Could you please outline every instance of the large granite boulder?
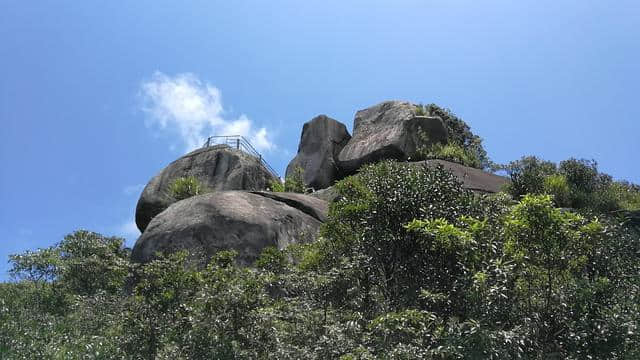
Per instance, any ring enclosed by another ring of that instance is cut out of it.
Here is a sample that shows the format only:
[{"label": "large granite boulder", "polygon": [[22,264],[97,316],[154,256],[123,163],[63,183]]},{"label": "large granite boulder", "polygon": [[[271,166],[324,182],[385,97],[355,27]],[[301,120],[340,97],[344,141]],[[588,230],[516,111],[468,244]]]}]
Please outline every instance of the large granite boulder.
[{"label": "large granite boulder", "polygon": [[153,259],[156,252],[168,253],[185,249],[193,253],[201,253],[208,257],[221,250],[234,249],[240,254],[237,259],[240,264],[247,265],[252,264],[264,248],[270,246],[275,246],[281,249],[293,243],[303,243],[313,241],[320,225],[326,219],[327,202],[302,194],[235,191],[219,191],[196,196],[176,202],[159,214],[151,221],[146,230],[137,241],[132,252],[132,260],[136,262],[147,262]]},{"label": "large granite boulder", "polygon": [[169,185],[178,178],[192,176],[198,179],[210,191],[233,190],[264,190],[275,177],[262,165],[259,159],[240,150],[232,148],[226,145],[217,145],[196,150],[181,157],[170,164],[153,177],[143,190],[136,207],[136,223],[140,231],[144,232],[151,219],[176,201],[168,193]]},{"label": "large granite boulder", "polygon": [[[394,101],[387,101],[374,106],[357,112],[354,121],[353,136],[339,154],[338,163],[341,169],[347,173],[355,173],[363,164],[375,162],[386,159],[406,160],[413,156],[420,146],[436,142],[447,143],[447,129],[440,117],[416,116],[416,106],[408,102]],[[427,132],[428,137],[427,143],[420,135],[421,131]]]},{"label": "large granite boulder", "polygon": [[340,152],[347,143],[351,137],[348,132],[345,125],[325,115],[319,115],[308,122],[304,124],[300,141],[297,155],[288,165],[286,171],[286,176],[292,175],[297,167],[304,169],[304,180],[306,185],[315,189],[322,189],[332,185],[337,180],[341,177],[340,171],[337,165],[337,159]]}]

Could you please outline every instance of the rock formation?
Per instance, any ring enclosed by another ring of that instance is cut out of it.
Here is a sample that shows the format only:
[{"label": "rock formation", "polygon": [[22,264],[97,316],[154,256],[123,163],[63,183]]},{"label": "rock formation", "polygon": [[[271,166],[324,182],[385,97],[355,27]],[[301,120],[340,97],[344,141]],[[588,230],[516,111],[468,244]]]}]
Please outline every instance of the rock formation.
[{"label": "rock formation", "polygon": [[238,263],[248,265],[252,263],[266,246],[276,246],[281,249],[292,243],[313,241],[320,224],[326,219],[327,205],[325,201],[301,194],[235,191],[218,191],[192,197],[172,204],[152,220],[133,248],[132,260],[138,262],[147,262],[153,259],[156,252],[172,252],[184,249],[192,251],[202,251],[209,256],[220,250],[233,249],[238,251]]},{"label": "rock formation", "polygon": [[448,170],[462,182],[464,187],[477,193],[496,193],[502,190],[503,187],[510,182],[509,178],[491,173],[482,170],[443,160],[435,160],[428,160],[407,164],[413,164],[417,165],[422,164],[426,164],[429,166],[437,166],[438,163]]},{"label": "rock formation", "polygon": [[225,190],[262,190],[266,189],[270,181],[276,178],[262,166],[258,159],[241,151],[225,145],[218,145],[199,149],[185,155],[174,161],[152,178],[143,191],[136,207],[136,224],[142,233],[153,217],[161,212],[174,202],[168,192],[169,185],[178,178],[192,176],[198,179],[207,189],[216,191]]},{"label": "rock formation", "polygon": [[[416,106],[408,102],[388,101],[357,112],[354,121],[353,136],[339,154],[338,163],[341,169],[347,173],[352,174],[363,165],[385,159],[394,159],[405,160],[414,155],[417,149],[422,145],[427,145],[434,142],[447,142],[447,128],[439,117],[416,116]],[[428,144],[420,137],[421,130],[428,133]]]},{"label": "rock formation", "polygon": [[[327,203],[336,199],[338,195],[332,184],[346,176],[355,173],[362,165],[386,159],[410,160],[418,148],[431,142],[446,142],[448,133],[440,117],[416,116],[416,106],[408,102],[388,101],[355,113],[354,136],[350,137],[344,125],[324,115],[316,117],[304,125],[297,155],[286,168],[289,176],[298,165],[304,170],[304,180],[308,186],[321,190],[309,195],[267,192],[263,191],[274,178],[255,157],[224,145],[199,149],[174,161],[151,180],[142,193],[136,211],[136,223],[143,233],[133,248],[132,260],[139,262],[151,261],[157,252],[170,252],[185,249],[193,253],[200,251],[209,257],[219,250],[234,249],[238,251],[238,263],[251,265],[266,246],[276,246],[281,249],[290,244],[315,240],[318,229],[327,216]],[[491,193],[498,192],[509,179],[477,169],[442,160],[429,160],[417,162],[406,162],[406,166],[444,166],[460,179],[465,187],[476,192]],[[168,187],[176,178],[194,176],[212,192],[175,202],[167,193]],[[419,135],[423,131],[428,135],[428,141]]]},{"label": "rock formation", "polygon": [[306,185],[315,189],[323,189],[331,185],[337,180],[341,178],[341,172],[337,165],[338,155],[351,137],[348,132],[345,125],[325,115],[319,115],[308,122],[304,124],[297,154],[293,160],[288,164],[286,171],[286,176],[290,176],[298,166],[304,170],[304,180]]}]

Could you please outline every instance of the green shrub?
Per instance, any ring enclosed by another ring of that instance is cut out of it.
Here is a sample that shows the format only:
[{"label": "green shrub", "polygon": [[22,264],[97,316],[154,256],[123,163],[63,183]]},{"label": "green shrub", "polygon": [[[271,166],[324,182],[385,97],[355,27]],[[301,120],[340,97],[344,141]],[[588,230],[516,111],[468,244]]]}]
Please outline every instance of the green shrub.
[{"label": "green shrub", "polygon": [[323,262],[325,267],[334,264],[331,259],[337,259],[336,253],[357,259],[363,256],[361,266],[370,270],[366,282],[380,291],[381,295],[390,306],[411,303],[418,294],[415,290],[426,285],[446,292],[453,272],[438,279],[432,278],[433,266],[440,262],[433,259],[444,255],[438,252],[426,253],[422,243],[404,226],[415,219],[444,219],[456,224],[458,215],[472,213],[473,195],[463,188],[459,180],[441,166],[434,168],[426,166],[410,166],[390,161],[384,161],[373,165],[367,165],[355,176],[343,180],[335,185],[342,199],[331,204],[328,221],[324,225],[322,234],[331,250]]},{"label": "green shrub", "polygon": [[293,171],[293,173],[286,177],[284,184],[284,191],[289,192],[301,193],[305,193],[306,189],[306,185],[304,181],[304,169],[298,166],[296,166]]},{"label": "green shrub", "polygon": [[554,202],[557,206],[562,207],[566,207],[571,206],[571,190],[567,179],[564,175],[558,174],[548,175],[544,180],[543,185],[543,192],[553,196]]},{"label": "green shrub", "polygon": [[481,168],[482,166],[481,162],[473,152],[469,151],[458,145],[454,144],[444,144],[436,143],[428,147],[424,147],[418,150],[417,158],[421,160],[432,159],[437,159],[449,161],[476,168]]},{"label": "green shrub", "polygon": [[169,186],[168,192],[170,197],[177,201],[182,200],[187,198],[205,193],[207,190],[196,177],[191,176],[187,177],[181,177],[174,180]]},{"label": "green shrub", "polygon": [[285,178],[284,183],[279,179],[275,179],[270,181],[269,185],[268,190],[274,192],[286,192],[305,193],[307,189],[306,185],[304,181],[304,170],[301,166],[296,166],[291,174]]},{"label": "green shrub", "polygon": [[594,160],[578,159],[573,158],[559,162],[558,171],[566,177],[568,182],[578,191],[589,193],[595,192],[599,186],[606,185],[602,183],[607,181],[600,177],[597,167],[597,162]]},{"label": "green shrub", "polygon": [[482,144],[482,139],[471,131],[471,128],[461,119],[448,109],[442,108],[434,104],[423,105],[421,104],[416,106],[416,115],[421,116],[436,116],[441,118],[448,131],[448,144],[454,145],[464,149],[465,155],[469,160],[468,163],[478,168],[485,169],[489,168],[492,164]]},{"label": "green shrub", "polygon": [[638,185],[623,181],[613,182],[610,186],[610,190],[615,198],[618,204],[621,209],[631,211],[640,210],[640,186]]},{"label": "green shrub", "polygon": [[274,179],[269,182],[269,185],[267,190],[273,192],[285,192],[285,184],[280,180],[282,179]]},{"label": "green shrub", "polygon": [[528,156],[501,167],[510,175],[511,181],[504,190],[516,198],[529,194],[546,194],[553,195],[556,205],[578,209],[590,209],[599,212],[610,212],[618,210],[634,210],[640,208],[640,186],[626,182],[614,182],[611,176],[598,171],[597,164],[594,160],[576,159],[572,158],[561,162],[558,166],[551,162],[542,160],[532,156]]},{"label": "green shrub", "polygon": [[511,182],[507,189],[509,193],[517,199],[527,194],[540,194],[544,193],[544,180],[546,177],[557,173],[556,165],[552,162],[541,160],[534,156],[525,156],[519,160],[510,162],[509,164],[503,167],[507,172],[510,177]]}]

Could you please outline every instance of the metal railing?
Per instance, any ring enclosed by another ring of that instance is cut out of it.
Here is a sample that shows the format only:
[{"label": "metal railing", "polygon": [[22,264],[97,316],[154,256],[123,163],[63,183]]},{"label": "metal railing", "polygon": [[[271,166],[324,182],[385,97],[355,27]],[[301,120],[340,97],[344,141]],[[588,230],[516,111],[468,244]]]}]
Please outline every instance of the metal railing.
[{"label": "metal railing", "polygon": [[231,135],[229,136],[209,136],[203,146],[203,147],[207,147],[217,145],[226,145],[232,148],[244,151],[246,153],[257,158],[263,167],[275,177],[279,179],[280,178],[276,170],[267,163],[262,156],[251,144],[246,138],[240,135]]}]

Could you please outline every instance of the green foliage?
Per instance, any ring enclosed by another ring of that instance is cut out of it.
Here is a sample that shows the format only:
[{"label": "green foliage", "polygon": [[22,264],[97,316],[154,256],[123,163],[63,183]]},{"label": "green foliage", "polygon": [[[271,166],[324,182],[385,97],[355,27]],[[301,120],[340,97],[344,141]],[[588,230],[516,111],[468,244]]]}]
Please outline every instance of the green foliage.
[{"label": "green foliage", "polygon": [[557,173],[557,168],[555,164],[551,162],[542,160],[534,156],[527,156],[510,163],[504,167],[512,180],[507,190],[510,194],[516,198],[529,194],[540,194],[544,193],[544,180],[546,177]]},{"label": "green foliage", "polygon": [[633,210],[640,208],[640,187],[624,182],[615,182],[609,175],[599,172],[595,161],[571,159],[563,161],[557,166],[553,163],[529,156],[501,167],[507,171],[511,178],[511,182],[505,190],[516,198],[529,194],[546,194],[553,195],[557,206],[594,210],[600,212],[612,212],[620,209]]},{"label": "green foliage", "polygon": [[[443,156],[447,153],[452,154],[457,152],[458,161],[451,159],[469,166],[485,169],[491,167],[491,162],[482,144],[482,139],[473,133],[467,124],[450,110],[433,104],[423,105],[421,104],[416,107],[416,115],[421,116],[436,116],[442,119],[448,131],[448,144],[452,146],[450,149],[420,149],[418,156],[426,155],[430,153],[434,156]],[[462,153],[458,148],[463,149]]]},{"label": "green foliage", "polygon": [[557,206],[563,207],[567,207],[571,205],[571,189],[568,181],[566,176],[561,174],[554,174],[548,176],[544,178],[543,183],[543,193],[548,194],[553,196],[554,202]]},{"label": "green foliage", "polygon": [[10,272],[14,277],[27,280],[36,283],[46,282],[53,283],[64,287],[72,293],[79,295],[92,295],[99,291],[114,293],[120,291],[128,274],[128,255],[122,247],[124,239],[115,237],[105,237],[99,234],[82,229],[68,235],[59,243],[52,247],[9,256],[12,264]]},{"label": "green foliage", "polygon": [[630,184],[632,183],[621,181],[623,182],[614,182],[610,185],[610,189],[616,201],[621,209],[631,211],[635,211],[640,210],[640,186],[635,184]]},{"label": "green foliage", "polygon": [[305,193],[307,189],[306,185],[304,181],[304,170],[301,166],[296,166],[291,174],[285,178],[284,183],[279,180],[271,180],[269,187],[269,191],[278,192],[286,192]]},{"label": "green foliage", "polygon": [[462,147],[456,144],[444,144],[436,143],[429,146],[420,148],[416,155],[418,159],[439,159],[449,161],[476,168],[483,168],[481,161],[477,156],[477,154]]},{"label": "green foliage", "polygon": [[208,192],[208,191],[201,183],[196,177],[191,176],[187,177],[181,177],[176,179],[169,185],[168,192],[169,196],[176,201],[182,200],[190,197],[202,194]]},{"label": "green foliage", "polygon": [[237,266],[234,251],[218,251],[206,267],[193,263],[186,252],[164,255],[147,264],[128,264],[121,240],[83,231],[75,232],[53,247],[11,257],[16,282],[0,284],[0,358],[15,359],[497,359],[636,359],[640,357],[640,234],[622,225],[617,218],[585,211],[580,215],[556,207],[562,194],[574,189],[570,180],[588,185],[589,177],[574,176],[585,169],[565,170],[543,178],[541,191],[555,194],[524,195],[513,204],[502,196],[478,196],[466,191],[452,174],[442,168],[408,167],[389,161],[365,167],[358,175],[344,179],[336,185],[340,198],[332,204],[318,242],[288,247],[285,251],[266,247],[252,268]]},{"label": "green foliage", "polygon": [[284,185],[284,190],[287,192],[304,193],[306,190],[306,185],[304,181],[304,169],[298,166],[296,166],[293,171],[291,175],[286,177]]},{"label": "green foliage", "polygon": [[269,182],[268,191],[277,192],[285,192],[285,184],[279,179],[274,179]]}]

